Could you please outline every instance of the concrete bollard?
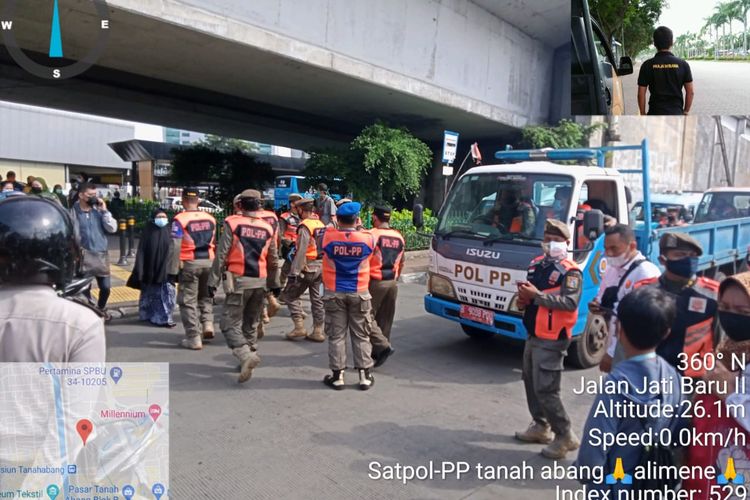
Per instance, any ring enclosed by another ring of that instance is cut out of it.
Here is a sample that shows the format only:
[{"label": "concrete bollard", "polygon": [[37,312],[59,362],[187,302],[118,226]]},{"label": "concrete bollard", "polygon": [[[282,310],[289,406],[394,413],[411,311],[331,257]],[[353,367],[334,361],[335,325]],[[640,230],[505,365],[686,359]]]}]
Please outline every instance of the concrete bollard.
[{"label": "concrete bollard", "polygon": [[120,256],[117,265],[124,266],[128,265],[127,256],[127,223],[126,219],[119,219],[118,224],[119,235],[120,251]]},{"label": "concrete bollard", "polygon": [[135,240],[134,234],[135,230],[135,217],[131,215],[127,218],[128,234],[128,257],[135,257],[135,252],[136,252],[134,240]]}]

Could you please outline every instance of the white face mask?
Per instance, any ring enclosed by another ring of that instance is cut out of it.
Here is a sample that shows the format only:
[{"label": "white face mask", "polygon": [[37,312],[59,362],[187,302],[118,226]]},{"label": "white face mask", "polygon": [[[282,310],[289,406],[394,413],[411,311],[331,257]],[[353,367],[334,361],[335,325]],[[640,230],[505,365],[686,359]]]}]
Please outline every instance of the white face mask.
[{"label": "white face mask", "polygon": [[568,256],[567,242],[560,242],[553,241],[546,243],[542,243],[542,247],[544,251],[550,258],[562,260]]},{"label": "white face mask", "polygon": [[609,265],[616,267],[623,267],[626,263],[628,259],[628,251],[616,256],[606,256],[606,260]]}]

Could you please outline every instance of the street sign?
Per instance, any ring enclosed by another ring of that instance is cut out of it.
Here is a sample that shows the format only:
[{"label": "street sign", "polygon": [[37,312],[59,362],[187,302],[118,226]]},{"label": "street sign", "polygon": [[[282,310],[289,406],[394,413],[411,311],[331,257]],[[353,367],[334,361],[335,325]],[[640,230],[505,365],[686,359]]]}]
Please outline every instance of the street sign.
[{"label": "street sign", "polygon": [[453,175],[453,170],[454,170],[452,166],[443,166],[442,169],[442,174],[445,176],[449,176]]},{"label": "street sign", "polygon": [[456,157],[457,146],[459,134],[455,132],[445,130],[444,133],[443,155],[442,162],[448,164],[452,164]]}]

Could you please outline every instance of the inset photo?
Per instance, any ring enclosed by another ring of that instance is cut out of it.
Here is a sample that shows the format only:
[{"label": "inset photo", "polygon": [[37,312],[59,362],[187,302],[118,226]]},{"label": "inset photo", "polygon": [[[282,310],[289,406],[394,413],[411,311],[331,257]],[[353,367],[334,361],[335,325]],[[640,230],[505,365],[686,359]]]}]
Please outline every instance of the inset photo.
[{"label": "inset photo", "polygon": [[695,0],[672,2],[665,0],[573,0],[571,15],[572,71],[571,78],[571,115],[713,115],[746,114],[750,111],[750,98],[747,90],[750,85],[750,59],[748,33],[750,2],[746,0]]}]

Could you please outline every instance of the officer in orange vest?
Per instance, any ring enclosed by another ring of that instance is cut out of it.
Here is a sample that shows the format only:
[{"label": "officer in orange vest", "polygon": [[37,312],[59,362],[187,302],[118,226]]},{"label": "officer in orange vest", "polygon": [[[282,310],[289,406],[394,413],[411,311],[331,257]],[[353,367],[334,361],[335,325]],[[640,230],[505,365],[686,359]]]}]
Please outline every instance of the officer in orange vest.
[{"label": "officer in orange vest", "polygon": [[571,423],[560,398],[561,380],[564,359],[571,342],[572,330],[577,320],[582,287],[582,273],[577,264],[567,257],[571,238],[568,226],[559,220],[549,219],[545,223],[543,246],[544,254],[532,260],[526,281],[518,284],[518,305],[525,310],[523,322],[528,334],[523,357],[523,377],[528,406],[533,421],[526,431],[516,433],[515,438],[523,442],[549,444],[542,451],[543,456],[553,459],[563,459],[569,451],[578,449],[580,442],[571,429]]},{"label": "officer in orange vest", "polygon": [[297,238],[297,229],[300,223],[300,219],[296,212],[295,203],[303,198],[301,195],[296,193],[291,193],[288,198],[288,209],[279,216],[279,229],[281,241],[280,252],[283,263],[281,269],[281,276],[280,281],[282,286],[286,285],[286,281],[291,265],[290,254]]},{"label": "officer in orange vest", "polygon": [[[325,342],[324,328],[325,316],[321,291],[322,277],[322,255],[318,249],[318,242],[325,225],[318,219],[312,218],[315,200],[307,198],[296,201],[295,208],[301,221],[298,227],[293,259],[290,268],[286,286],[281,299],[287,303],[295,328],[287,334],[287,338],[291,340],[302,338],[317,342]],[[304,325],[304,314],[300,298],[305,291],[309,291],[313,321],[313,333],[308,333]]]},{"label": "officer in orange vest", "polygon": [[712,279],[696,276],[698,261],[703,252],[699,242],[686,233],[673,232],[662,235],[659,244],[660,251],[659,262],[666,269],[660,277],[642,280],[635,284],[636,288],[643,286],[655,286],[668,293],[676,302],[677,314],[669,334],[657,348],[656,352],[685,376],[694,377],[702,377],[705,373],[704,362],[697,363],[696,357],[703,357],[714,350],[720,336],[720,328],[717,320],[719,283]]},{"label": "officer in orange vest", "polygon": [[375,361],[375,367],[381,366],[389,356],[395,352],[390,343],[390,337],[396,305],[398,291],[397,282],[402,270],[404,260],[405,242],[400,232],[390,227],[391,208],[386,206],[379,206],[374,209],[372,217],[373,227],[371,231],[375,239],[375,247],[371,262],[370,282],[369,289],[372,299],[373,314],[375,323],[371,339],[373,350],[372,356]]},{"label": "officer in orange vest", "polygon": [[[273,228],[274,232],[273,237],[276,243],[277,249],[278,249],[280,241],[279,236],[279,220],[277,215],[273,211],[261,206],[258,216],[261,218]],[[282,307],[276,297],[268,290],[266,294],[267,307],[264,307],[263,318],[264,323],[270,322],[270,318],[275,316]],[[260,203],[263,203],[262,198]]]},{"label": "officer in orange vest", "polygon": [[535,229],[536,219],[536,215],[531,203],[522,197],[523,188],[518,183],[514,183],[509,188],[504,190],[499,193],[499,198],[493,211],[493,224],[505,233],[521,234],[527,236],[532,236]]},{"label": "officer in orange vest", "polygon": [[173,281],[179,273],[179,286],[177,300],[186,336],[181,345],[186,348],[194,350],[202,350],[202,339],[208,340],[214,337],[213,317],[213,300],[208,294],[207,285],[215,250],[216,221],[212,215],[198,210],[200,201],[198,189],[187,188],[183,190],[182,203],[185,210],[174,216],[172,227],[173,250],[169,268]]},{"label": "officer in orange vest", "polygon": [[326,375],[323,381],[327,386],[337,390],[344,389],[344,370],[347,364],[346,353],[346,339],[350,336],[355,369],[359,375],[359,389],[368,390],[375,381],[371,371],[373,364],[370,339],[373,321],[372,317],[371,296],[369,292],[370,270],[370,259],[374,250],[375,244],[372,234],[356,229],[356,220],[361,208],[360,203],[350,202],[341,206],[337,213],[338,228],[330,227],[326,228],[322,235],[324,299],[326,319],[325,326],[329,344],[329,365],[333,374]]},{"label": "officer in orange vest", "polygon": [[249,189],[241,193],[242,216],[227,217],[217,248],[216,259],[212,267],[208,284],[209,293],[212,297],[221,281],[226,295],[223,315],[220,326],[229,347],[240,362],[240,373],[238,381],[242,383],[250,379],[253,370],[261,362],[257,350],[257,329],[260,322],[266,287],[277,295],[280,291],[278,280],[278,256],[274,229],[260,217],[261,197],[260,191]]}]

